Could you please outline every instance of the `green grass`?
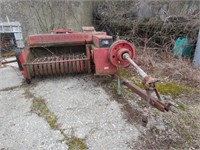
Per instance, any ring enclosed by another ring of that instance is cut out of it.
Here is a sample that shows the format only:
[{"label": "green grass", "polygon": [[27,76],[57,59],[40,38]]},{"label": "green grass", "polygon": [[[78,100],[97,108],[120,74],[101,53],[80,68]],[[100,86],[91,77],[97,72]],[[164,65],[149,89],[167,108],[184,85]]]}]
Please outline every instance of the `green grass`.
[{"label": "green grass", "polygon": [[[176,83],[172,82],[168,83],[162,82],[158,82],[157,84],[156,82],[156,86],[157,90],[161,93],[159,94],[166,95],[170,95],[174,98],[180,97],[180,96],[192,93],[193,89],[184,85],[179,85]],[[119,75],[120,75],[126,78],[131,81],[136,85],[141,88],[145,88],[144,87],[142,83],[142,79],[138,79],[140,78],[136,76],[129,71],[125,69],[119,69]]]},{"label": "green grass", "polygon": [[35,113],[39,116],[45,119],[48,123],[51,128],[54,129],[56,128],[56,123],[58,119],[57,118],[48,108],[46,104],[44,99],[40,97],[39,98],[35,96],[27,89],[26,89],[24,94],[26,98],[32,99],[32,101],[31,112]]},{"label": "green grass", "polygon": [[180,97],[182,95],[189,94],[191,93],[191,89],[190,88],[183,85],[184,86],[180,85],[179,85],[175,83],[158,83],[157,82],[156,87],[161,94],[166,95],[170,95],[174,97]]},{"label": "green grass", "polygon": [[69,150],[86,150],[87,148],[87,146],[84,139],[81,139],[74,136],[70,137],[64,134],[65,129],[61,129],[58,127],[56,125],[58,119],[49,109],[46,104],[44,99],[41,97],[37,97],[30,92],[28,88],[26,89],[25,90],[24,95],[27,99],[31,99],[32,101],[31,112],[35,113],[39,116],[43,118],[47,121],[49,125],[52,129],[59,130],[61,134],[66,138],[62,139],[67,142],[65,143],[69,146]]},{"label": "green grass", "polygon": [[179,105],[178,103],[178,108],[181,110],[185,111],[187,109],[186,105],[185,105],[181,103]]},{"label": "green grass", "polygon": [[84,150],[88,149],[84,139],[81,139],[74,136],[73,136],[69,138],[67,138],[66,142],[69,147],[69,150]]}]

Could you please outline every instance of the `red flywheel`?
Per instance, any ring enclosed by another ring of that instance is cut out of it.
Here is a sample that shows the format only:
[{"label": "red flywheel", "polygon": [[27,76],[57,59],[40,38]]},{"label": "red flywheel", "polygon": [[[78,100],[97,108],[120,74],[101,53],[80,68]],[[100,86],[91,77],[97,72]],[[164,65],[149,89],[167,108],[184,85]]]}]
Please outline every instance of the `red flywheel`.
[{"label": "red flywheel", "polygon": [[135,46],[132,44],[124,40],[121,40],[114,42],[109,49],[109,56],[108,56],[110,61],[114,66],[119,67],[127,67],[131,64],[126,60],[122,58],[122,57],[124,53],[129,53],[131,59],[132,57],[132,60],[135,56]]}]

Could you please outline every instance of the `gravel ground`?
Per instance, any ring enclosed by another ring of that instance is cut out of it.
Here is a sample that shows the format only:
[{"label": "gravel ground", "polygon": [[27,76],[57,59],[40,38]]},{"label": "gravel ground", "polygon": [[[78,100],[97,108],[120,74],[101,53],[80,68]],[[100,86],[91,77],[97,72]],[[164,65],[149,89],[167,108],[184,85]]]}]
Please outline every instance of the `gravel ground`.
[{"label": "gravel ground", "polygon": [[67,149],[67,145],[60,142],[64,137],[56,130],[52,130],[46,121],[40,117],[39,118],[36,114],[30,113],[30,107],[32,103],[31,99],[26,99],[24,96],[24,89],[21,87],[17,87],[22,84],[22,74],[14,67],[8,66],[0,69],[0,126],[0,149],[19,150],[19,149],[24,150],[31,149],[29,150],[42,149],[59,149],[57,150]]},{"label": "gravel ground", "polygon": [[22,82],[23,78],[21,74],[18,70],[19,69],[13,66],[8,66],[6,67],[0,68],[0,90],[7,88],[11,88],[16,86],[20,86]]},{"label": "gravel ground", "polygon": [[[69,136],[74,136],[85,140],[89,150],[126,150],[131,149],[128,143],[137,140],[139,132],[135,126],[128,123],[126,121],[123,117],[123,113],[120,108],[122,107],[120,104],[110,98],[106,91],[101,86],[97,86],[95,82],[91,80],[91,75],[79,75],[74,77],[70,76],[57,78],[58,77],[37,81],[35,80],[33,85],[29,87],[29,91],[36,97],[40,97],[45,100],[46,104],[49,109],[58,119],[56,124],[63,130],[65,135]],[[20,86],[22,84],[22,79],[19,72],[13,72],[13,68],[8,67],[4,68],[0,68],[0,82],[6,85],[0,87],[0,149],[45,149],[68,149],[66,144],[60,141],[64,138],[60,131],[55,129],[51,129],[45,119],[36,115],[36,114],[30,112],[32,101],[32,99],[25,97],[23,93],[26,91],[27,86]],[[2,76],[3,74],[13,74],[10,76]],[[10,88],[19,86],[20,88],[6,89],[4,88]],[[9,83],[9,87],[6,83],[10,80],[14,81]]]},{"label": "gravel ground", "polygon": [[132,125],[126,122],[123,118],[123,114],[120,109],[121,106],[115,101],[111,101],[109,96],[106,92],[102,87],[96,86],[94,82],[90,80],[91,76],[89,74],[84,76],[69,77],[57,79],[48,79],[37,83],[37,85],[31,90],[35,96],[44,98],[46,100],[48,108],[59,118],[57,122],[61,124],[61,128],[64,129],[66,134],[69,135],[73,134],[77,137],[81,138],[85,138],[89,149],[93,150],[99,150],[103,149],[110,150],[124,150],[129,149],[129,145],[126,143],[137,140],[139,133],[137,129]]}]

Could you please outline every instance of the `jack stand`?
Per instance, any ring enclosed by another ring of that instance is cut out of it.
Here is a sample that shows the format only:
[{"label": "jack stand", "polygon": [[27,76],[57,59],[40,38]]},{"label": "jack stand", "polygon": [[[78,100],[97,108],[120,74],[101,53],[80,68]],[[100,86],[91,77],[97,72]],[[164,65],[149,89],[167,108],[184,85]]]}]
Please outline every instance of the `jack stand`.
[{"label": "jack stand", "polygon": [[119,78],[117,78],[117,93],[120,97],[122,94],[121,81],[121,79]]}]

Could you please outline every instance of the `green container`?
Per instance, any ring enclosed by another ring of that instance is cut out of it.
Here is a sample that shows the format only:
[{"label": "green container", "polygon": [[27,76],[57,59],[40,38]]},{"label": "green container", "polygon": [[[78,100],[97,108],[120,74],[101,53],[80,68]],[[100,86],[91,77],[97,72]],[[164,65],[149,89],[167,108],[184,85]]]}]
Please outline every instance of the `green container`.
[{"label": "green container", "polygon": [[192,48],[193,50],[193,45],[189,43],[189,38],[187,38],[181,37],[177,39],[174,46],[173,50],[173,54],[176,56],[181,56],[187,58],[191,56]]}]

